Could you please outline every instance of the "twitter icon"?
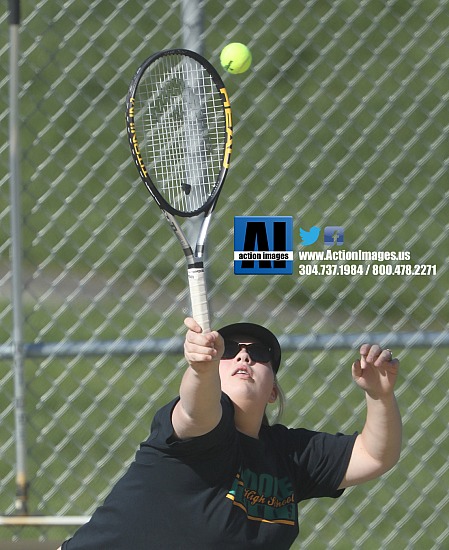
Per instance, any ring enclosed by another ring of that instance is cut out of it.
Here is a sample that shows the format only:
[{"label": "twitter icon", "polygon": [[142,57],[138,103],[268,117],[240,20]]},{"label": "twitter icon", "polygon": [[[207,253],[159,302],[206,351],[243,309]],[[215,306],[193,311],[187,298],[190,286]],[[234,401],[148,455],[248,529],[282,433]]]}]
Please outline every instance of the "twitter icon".
[{"label": "twitter icon", "polygon": [[319,236],[320,232],[320,228],[315,226],[312,226],[309,231],[307,231],[301,227],[299,231],[302,240],[300,244],[304,245],[302,246],[307,246],[311,245],[316,242]]}]

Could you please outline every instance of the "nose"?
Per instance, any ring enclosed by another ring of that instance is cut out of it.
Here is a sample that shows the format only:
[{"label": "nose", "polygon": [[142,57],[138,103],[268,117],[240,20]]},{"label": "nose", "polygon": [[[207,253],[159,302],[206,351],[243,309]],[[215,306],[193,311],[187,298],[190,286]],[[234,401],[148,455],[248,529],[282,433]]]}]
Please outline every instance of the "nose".
[{"label": "nose", "polygon": [[246,349],[246,347],[242,346],[239,352],[236,357],[237,362],[238,361],[242,361],[248,363],[252,362],[251,361],[251,358]]}]

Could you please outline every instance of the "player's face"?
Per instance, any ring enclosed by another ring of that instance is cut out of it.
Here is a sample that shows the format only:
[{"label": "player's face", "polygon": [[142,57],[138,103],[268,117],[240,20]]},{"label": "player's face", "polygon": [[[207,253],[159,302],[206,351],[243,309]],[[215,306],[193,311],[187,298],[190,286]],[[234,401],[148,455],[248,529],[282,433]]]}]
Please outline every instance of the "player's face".
[{"label": "player's face", "polygon": [[225,346],[225,357],[221,359],[219,368],[222,390],[234,401],[239,398],[243,398],[257,400],[264,404],[274,401],[276,397],[275,379],[269,358],[270,354],[264,344],[244,337],[239,338],[235,337],[229,346]]}]

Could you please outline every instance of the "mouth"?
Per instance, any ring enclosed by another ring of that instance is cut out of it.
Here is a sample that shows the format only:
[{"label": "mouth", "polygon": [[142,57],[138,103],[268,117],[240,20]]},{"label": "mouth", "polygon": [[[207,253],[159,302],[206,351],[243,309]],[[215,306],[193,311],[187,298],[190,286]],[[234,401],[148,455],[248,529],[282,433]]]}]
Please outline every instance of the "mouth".
[{"label": "mouth", "polygon": [[252,374],[248,368],[244,367],[239,367],[233,372],[232,376],[237,376],[247,378],[252,378]]}]

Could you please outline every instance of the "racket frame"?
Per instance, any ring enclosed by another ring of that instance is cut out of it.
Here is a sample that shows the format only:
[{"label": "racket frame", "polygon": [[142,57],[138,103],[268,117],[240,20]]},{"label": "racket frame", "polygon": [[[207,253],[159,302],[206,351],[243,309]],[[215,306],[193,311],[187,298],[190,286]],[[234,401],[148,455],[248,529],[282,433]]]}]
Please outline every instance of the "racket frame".
[{"label": "racket frame", "polygon": [[[217,202],[228,171],[232,149],[232,140],[233,134],[231,109],[228,95],[221,77],[212,65],[198,53],[180,48],[161,51],[149,57],[140,65],[131,81],[126,99],[126,122],[128,139],[133,159],[141,179],[162,212],[181,245],[187,264],[187,270],[192,311],[192,315],[202,328],[204,332],[210,331],[210,316],[208,304],[204,260],[205,245],[212,214]],[[220,95],[224,112],[226,140],[223,146],[223,155],[220,169],[214,188],[205,203],[198,208],[190,212],[185,212],[175,208],[165,200],[151,179],[149,171],[145,164],[141,154],[135,127],[135,97],[138,86],[146,70],[155,62],[163,56],[178,55],[189,57],[201,64],[207,71],[211,77]],[[194,248],[190,243],[175,216],[200,219],[201,223]]]}]

